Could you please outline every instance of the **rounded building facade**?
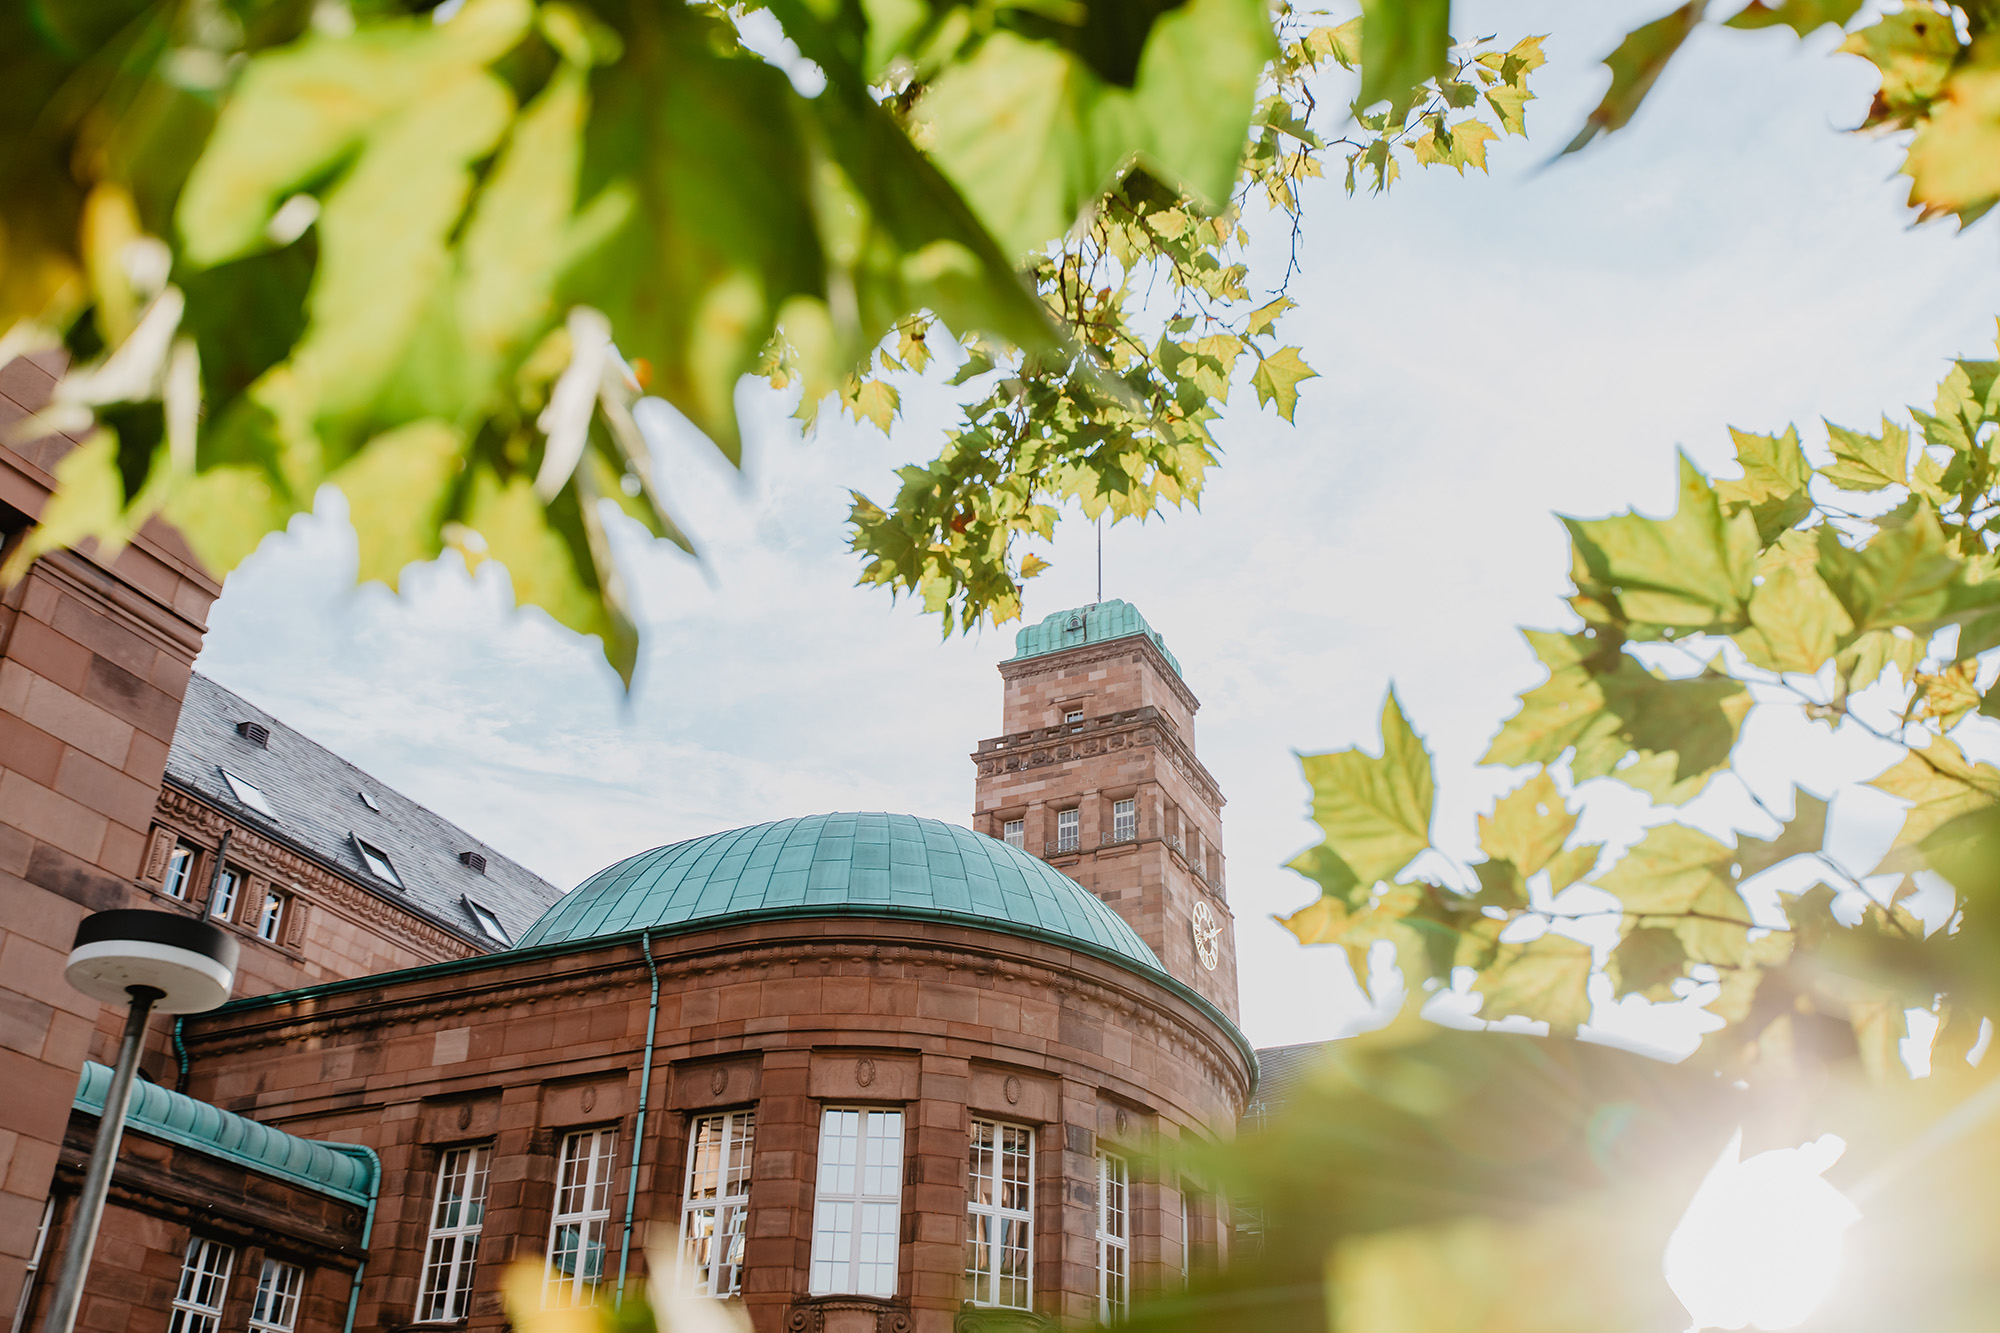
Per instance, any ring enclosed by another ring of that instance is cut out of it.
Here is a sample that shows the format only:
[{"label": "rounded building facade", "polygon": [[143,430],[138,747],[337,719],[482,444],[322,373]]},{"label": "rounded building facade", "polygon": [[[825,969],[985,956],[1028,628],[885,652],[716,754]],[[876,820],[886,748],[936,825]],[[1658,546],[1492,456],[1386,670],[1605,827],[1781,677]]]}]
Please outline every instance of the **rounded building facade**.
[{"label": "rounded building facade", "polygon": [[611,865],[557,903],[509,951],[235,1003],[185,1023],[194,1095],[299,1136],[365,1145],[381,1158],[381,1176],[354,1327],[500,1326],[499,1280],[511,1262],[538,1265],[545,1304],[596,1299],[665,1262],[691,1291],[742,1303],[759,1333],[939,1333],[1017,1311],[1074,1321],[1114,1315],[1133,1297],[1223,1257],[1222,1201],[1147,1169],[1142,1150],[1159,1139],[1231,1133],[1255,1083],[1254,1054],[1219,1006],[1169,971],[1119,911],[1041,858],[987,835],[908,815],[835,814],[757,825],[658,848]]}]

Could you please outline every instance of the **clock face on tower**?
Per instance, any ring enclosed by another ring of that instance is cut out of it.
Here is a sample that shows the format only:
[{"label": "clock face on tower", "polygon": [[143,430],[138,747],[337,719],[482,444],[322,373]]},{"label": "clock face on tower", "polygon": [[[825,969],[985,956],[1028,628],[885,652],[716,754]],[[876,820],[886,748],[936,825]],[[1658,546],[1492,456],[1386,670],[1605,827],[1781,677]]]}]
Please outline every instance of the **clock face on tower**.
[{"label": "clock face on tower", "polygon": [[1214,971],[1218,961],[1218,939],[1222,928],[1206,901],[1196,901],[1190,915],[1191,932],[1197,956],[1205,970]]}]

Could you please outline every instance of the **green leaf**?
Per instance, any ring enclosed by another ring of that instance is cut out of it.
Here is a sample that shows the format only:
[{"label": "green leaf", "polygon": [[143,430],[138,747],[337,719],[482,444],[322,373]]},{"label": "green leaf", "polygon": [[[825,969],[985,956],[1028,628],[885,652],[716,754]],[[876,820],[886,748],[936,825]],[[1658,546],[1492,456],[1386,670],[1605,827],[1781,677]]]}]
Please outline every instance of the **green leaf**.
[{"label": "green leaf", "polygon": [[517,44],[526,32],[533,12],[526,0],[472,0],[449,23],[435,24],[425,17],[376,22],[343,38],[312,32],[297,44],[258,54],[248,62],[226,102],[207,146],[188,178],[175,214],[189,263],[204,267],[244,254],[263,245],[265,230],[282,199],[312,181],[414,105],[456,101],[461,83],[480,83],[482,69]]},{"label": "green leaf", "polygon": [[1714,484],[1717,497],[1730,515],[1748,507],[1753,515],[1761,544],[1768,546],[1812,511],[1812,502],[1808,490],[1813,471],[1802,450],[1795,428],[1788,428],[1783,436],[1749,434],[1730,428],[1744,476],[1740,479],[1720,479]]},{"label": "green leaf", "polygon": [[395,589],[405,565],[435,558],[442,549],[440,526],[450,494],[464,468],[464,442],[452,427],[438,420],[417,421],[375,438],[328,478],[347,497],[350,521],[358,539],[360,582],[380,581]]},{"label": "green leaf", "polygon": [[1448,71],[1450,0],[1362,0],[1361,58],[1362,82],[1356,105],[1366,108],[1385,101],[1401,107],[1412,101],[1416,87]]},{"label": "green leaf", "polygon": [[930,154],[1011,257],[1029,254],[1065,232],[1135,161],[1159,180],[1184,190],[1211,213],[1226,206],[1236,174],[1259,80],[1276,47],[1267,11],[1261,0],[1190,0],[1155,21],[1130,88],[1109,84],[1080,59],[1054,46],[1004,31],[988,36],[969,59],[951,65],[928,86],[914,112],[926,129]]},{"label": "green leaf", "polygon": [[2000,71],[1990,64],[1955,67],[1910,145],[1903,172],[1911,178],[1910,202],[1921,208],[1924,219],[1952,212],[1968,223],[1991,208],[2000,197],[2000,167],[1996,167],[1995,156],[2000,150]]},{"label": "green leaf", "polygon": [[1298,347],[1283,347],[1261,358],[1251,380],[1262,406],[1276,402],[1279,415],[1289,422],[1293,420],[1298,395],[1297,385],[1304,380],[1319,376],[1302,360]]},{"label": "green leaf", "polygon": [[1760,544],[1756,525],[1748,513],[1725,514],[1716,492],[1683,452],[1680,456],[1680,495],[1675,515],[1660,521],[1631,514],[1600,520],[1563,519],[1591,581],[1614,595],[1624,616],[1639,623],[1716,631],[1744,624]]},{"label": "green leaf", "polygon": [[1530,897],[1522,870],[1509,860],[1497,858],[1475,863],[1472,867],[1481,885],[1480,891],[1473,900],[1478,906],[1494,906],[1513,911],[1529,905]]},{"label": "green leaf", "polygon": [[[1548,681],[1521,696],[1522,708],[1502,726],[1481,762],[1508,765],[1554,762],[1574,746],[1571,768],[1575,780],[1612,775],[1668,801],[1683,800],[1698,792],[1712,774],[1726,764],[1752,697],[1740,683],[1709,673],[1683,680],[1656,676],[1623,651],[1605,652],[1603,642],[1584,635],[1567,636],[1531,631],[1525,636],[1551,673]],[[1633,753],[1660,763],[1650,770],[1624,761]]]},{"label": "green leaf", "polygon": [[1678,935],[1665,927],[1645,926],[1630,931],[1611,952],[1606,969],[1617,998],[1636,993],[1651,1001],[1670,1001],[1676,998],[1671,983],[1684,975],[1687,961],[1686,952]]},{"label": "green leaf", "polygon": [[1871,436],[1826,422],[1831,447],[1836,459],[1835,463],[1819,470],[1834,484],[1850,491],[1873,492],[1889,486],[1906,484],[1909,444],[1907,432],[1884,417],[1881,435]]},{"label": "green leaf", "polygon": [[1909,521],[1881,528],[1859,551],[1843,545],[1830,527],[1820,527],[1818,572],[1846,610],[1858,632],[1903,627],[1917,632],[1970,615],[2000,600],[2000,584],[1969,584],[1966,563],[1954,552],[1928,504],[1918,499]]},{"label": "green leaf", "polygon": [[1669,823],[1653,827],[1609,872],[1596,878],[1596,885],[1619,898],[1628,913],[1641,916],[1674,915],[1690,911],[1700,899],[1718,887],[1736,897],[1729,868],[1737,857],[1732,849],[1705,833],[1685,825]]},{"label": "green leaf", "polygon": [[1296,307],[1296,303],[1287,297],[1281,296],[1249,313],[1247,320],[1247,336],[1254,337],[1262,334],[1267,331],[1287,312]]},{"label": "green leaf", "polygon": [[1818,854],[1824,842],[1828,802],[1802,789],[1796,789],[1794,815],[1772,840],[1738,834],[1736,861],[1741,879],[1747,879],[1795,856]]},{"label": "green leaf", "polygon": [[1586,988],[1594,965],[1591,946],[1550,932],[1524,944],[1500,944],[1493,963],[1476,980],[1473,987],[1486,997],[1478,1016],[1489,1021],[1514,1016],[1549,1022],[1551,1035],[1573,1035],[1577,1027],[1589,1020],[1591,1007]]},{"label": "green leaf", "polygon": [[1363,886],[1354,871],[1330,846],[1322,843],[1303,852],[1286,864],[1288,868],[1312,880],[1321,887],[1322,896],[1341,899],[1355,905],[1366,897],[1371,885]]},{"label": "green leaf", "polygon": [[1386,698],[1382,716],[1383,755],[1376,759],[1357,749],[1300,757],[1301,768],[1313,794],[1312,817],[1325,833],[1326,844],[1353,872],[1364,886],[1392,877],[1430,844],[1430,823],[1435,799],[1431,758],[1408,723],[1392,690]]},{"label": "green leaf", "polygon": [[1525,102],[1535,99],[1535,94],[1524,85],[1501,84],[1485,92],[1485,97],[1506,132],[1525,137],[1527,133],[1525,123]]},{"label": "green leaf", "polygon": [[1869,60],[1880,71],[1881,83],[1866,124],[1907,124],[1924,113],[1947,79],[1960,44],[1951,19],[1925,6],[1911,4],[1848,36],[1839,50]]},{"label": "green leaf", "polygon": [[1604,845],[1593,842],[1566,849],[1551,859],[1547,866],[1551,894],[1558,893],[1589,876],[1594,868]]},{"label": "green leaf", "polygon": [[1604,62],[1613,76],[1600,104],[1590,114],[1583,128],[1563,151],[1576,152],[1601,133],[1614,132],[1627,124],[1669,61],[1700,22],[1707,0],[1692,0],[1663,17],[1630,32]]},{"label": "green leaf", "polygon": [[1488,856],[1510,862],[1522,876],[1532,876],[1555,859],[1576,823],[1553,779],[1543,770],[1497,803],[1492,815],[1478,816],[1479,844]]},{"label": "green leaf", "polygon": [[1741,29],[1758,29],[1778,25],[1789,26],[1800,37],[1804,37],[1826,24],[1844,26],[1861,8],[1862,0],[1782,0],[1775,6],[1768,5],[1762,0],[1751,0],[1750,4],[1726,21],[1725,26]]},{"label": "green leaf", "polygon": [[1984,762],[1970,763],[1957,745],[1947,738],[1938,738],[1922,750],[1913,749],[1867,784],[1911,804],[1900,830],[1877,872],[1922,868],[1922,861],[1912,861],[1911,850],[1926,846],[1931,834],[1966,815],[1986,811],[2000,801],[2000,769]]},{"label": "green leaf", "polygon": [[1765,574],[1750,600],[1749,611],[1751,627],[1734,638],[1752,664],[1777,672],[1814,672],[1836,653],[1854,627],[1851,618],[1815,570],[1786,563]]}]

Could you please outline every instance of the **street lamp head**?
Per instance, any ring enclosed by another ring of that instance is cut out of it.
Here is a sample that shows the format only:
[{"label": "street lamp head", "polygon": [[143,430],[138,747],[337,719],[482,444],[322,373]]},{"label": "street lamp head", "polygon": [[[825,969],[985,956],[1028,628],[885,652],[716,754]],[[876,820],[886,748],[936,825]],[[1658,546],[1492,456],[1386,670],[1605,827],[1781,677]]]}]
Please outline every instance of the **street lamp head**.
[{"label": "street lamp head", "polygon": [[66,980],[76,989],[93,998],[119,1005],[131,1003],[138,988],[151,994],[153,1012],[172,1014],[195,1013],[215,1008],[229,999],[239,950],[236,939],[214,924],[176,913],[133,909],[97,912],[81,921],[65,969]]}]

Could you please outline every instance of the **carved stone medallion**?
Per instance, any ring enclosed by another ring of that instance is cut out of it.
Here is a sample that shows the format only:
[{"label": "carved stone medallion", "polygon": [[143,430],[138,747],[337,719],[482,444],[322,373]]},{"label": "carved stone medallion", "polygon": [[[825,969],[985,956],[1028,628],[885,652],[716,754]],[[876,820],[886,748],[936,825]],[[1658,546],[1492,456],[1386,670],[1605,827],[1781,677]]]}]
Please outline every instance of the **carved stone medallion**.
[{"label": "carved stone medallion", "polygon": [[1003,1094],[1007,1102],[1011,1105],[1018,1104],[1022,1093],[1022,1084],[1018,1077],[1009,1074],[1003,1082]]},{"label": "carved stone medallion", "polygon": [[865,1056],[856,1060],[855,1073],[857,1085],[864,1088],[871,1086],[875,1080],[876,1074],[876,1068],[873,1060]]}]

